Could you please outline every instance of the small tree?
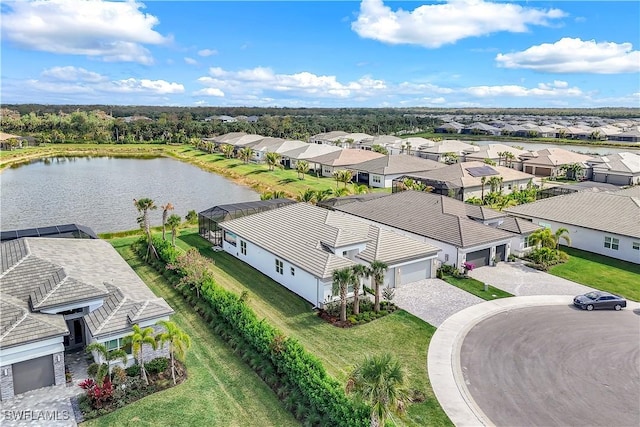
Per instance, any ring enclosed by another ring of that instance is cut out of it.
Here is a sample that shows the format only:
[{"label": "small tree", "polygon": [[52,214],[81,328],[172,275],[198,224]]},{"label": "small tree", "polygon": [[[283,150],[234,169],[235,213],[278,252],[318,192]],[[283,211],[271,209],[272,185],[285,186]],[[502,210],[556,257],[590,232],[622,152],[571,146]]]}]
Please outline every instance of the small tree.
[{"label": "small tree", "polygon": [[104,343],[94,342],[86,346],[85,351],[89,353],[94,351],[100,354],[106,363],[100,363],[99,366],[98,371],[95,376],[95,380],[101,387],[104,379],[107,375],[111,375],[111,362],[115,360],[120,360],[126,366],[128,361],[126,351],[119,349],[109,351]]},{"label": "small tree", "polygon": [[346,314],[347,300],[348,287],[351,282],[352,284],[352,273],[351,269],[347,267],[342,269],[335,270],[332,275],[333,282],[332,284],[333,294],[339,294],[341,303],[340,320],[342,322],[346,322],[347,318]]},{"label": "small tree", "polygon": [[304,180],[305,176],[309,171],[310,167],[308,162],[304,160],[301,160],[296,163],[296,170],[298,174],[298,178]]},{"label": "small tree", "polygon": [[224,155],[227,159],[233,158],[234,148],[232,145],[229,144],[225,144],[221,146],[221,150]]},{"label": "small tree", "polygon": [[200,289],[204,280],[213,278],[212,265],[212,261],[200,254],[197,249],[192,247],[176,258],[176,262],[171,264],[167,264],[166,268],[170,270],[176,270],[180,272],[182,277],[178,283],[177,287],[188,287],[196,291],[197,298],[200,298]]},{"label": "small tree", "polygon": [[136,219],[140,226],[145,232],[147,239],[147,251],[145,257],[148,259],[151,254],[157,257],[157,255],[151,236],[149,216],[149,211],[157,209],[157,207],[152,199],[148,198],[143,198],[141,199],[134,199],[134,205],[140,214],[140,216]]},{"label": "small tree", "polygon": [[359,314],[359,297],[360,291],[362,284],[361,280],[368,276],[368,270],[366,266],[361,264],[357,264],[352,267],[352,283],[354,296],[353,307],[353,314]]},{"label": "small tree", "polygon": [[198,221],[198,215],[196,211],[194,210],[190,210],[185,217],[185,221],[186,220],[188,224],[196,224]]},{"label": "small tree", "polygon": [[180,329],[174,322],[161,320],[163,321],[160,321],[156,324],[163,327],[165,331],[156,335],[155,339],[161,346],[168,342],[169,346],[169,349],[171,364],[172,377],[174,385],[176,384],[175,370],[175,359],[182,361],[184,361],[186,351],[191,345],[190,336]]},{"label": "small tree", "polygon": [[172,244],[175,248],[175,243],[178,232],[178,228],[180,227],[181,223],[181,218],[180,216],[176,214],[172,214],[167,220],[167,224],[171,230],[172,236]]},{"label": "small tree", "polygon": [[269,169],[269,171],[273,171],[275,167],[283,168],[280,162],[281,158],[281,154],[274,152],[267,152],[265,156],[265,159]]},{"label": "small tree", "polygon": [[374,311],[379,313],[380,309],[380,290],[383,283],[385,274],[388,268],[387,264],[381,261],[375,260],[369,266],[368,276],[372,277],[374,285]]},{"label": "small tree", "polygon": [[168,216],[168,212],[174,209],[174,207],[170,202],[165,205],[160,207],[163,209],[162,218],[162,240],[166,240],[165,235],[167,220]]},{"label": "small tree", "polygon": [[133,332],[125,337],[124,340],[127,345],[131,345],[133,353],[140,367],[141,377],[148,386],[149,382],[147,376],[143,358],[143,345],[148,345],[155,350],[157,347],[153,334],[154,334],[153,328],[149,327],[142,329],[139,325],[135,324],[132,328]]}]

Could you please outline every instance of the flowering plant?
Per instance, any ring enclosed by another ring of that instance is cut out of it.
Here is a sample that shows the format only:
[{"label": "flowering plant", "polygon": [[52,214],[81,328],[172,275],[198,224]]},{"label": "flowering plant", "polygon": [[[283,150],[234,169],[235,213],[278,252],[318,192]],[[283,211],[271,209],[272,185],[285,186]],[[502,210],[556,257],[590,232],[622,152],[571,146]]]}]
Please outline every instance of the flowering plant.
[{"label": "flowering plant", "polygon": [[464,262],[463,265],[464,270],[467,271],[472,271],[475,267],[474,263]]}]

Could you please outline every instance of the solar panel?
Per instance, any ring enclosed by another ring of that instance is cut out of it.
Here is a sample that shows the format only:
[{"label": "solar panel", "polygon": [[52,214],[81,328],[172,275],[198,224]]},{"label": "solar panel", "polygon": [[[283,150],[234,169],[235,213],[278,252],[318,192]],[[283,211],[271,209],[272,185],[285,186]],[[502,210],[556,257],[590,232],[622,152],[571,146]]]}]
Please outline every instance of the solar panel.
[{"label": "solar panel", "polygon": [[488,176],[499,175],[499,172],[487,165],[486,166],[472,167],[466,168],[467,172],[473,177],[479,177]]}]

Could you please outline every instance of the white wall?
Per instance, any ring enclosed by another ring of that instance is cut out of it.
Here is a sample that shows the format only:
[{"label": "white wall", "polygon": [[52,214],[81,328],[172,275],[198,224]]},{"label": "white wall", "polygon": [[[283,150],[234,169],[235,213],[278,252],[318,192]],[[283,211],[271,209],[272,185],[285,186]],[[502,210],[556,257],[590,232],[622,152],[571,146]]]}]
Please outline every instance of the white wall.
[{"label": "white wall", "polygon": [[[237,236],[236,247],[223,240],[223,249],[227,252],[253,267],[316,306],[322,303],[323,299],[319,300],[317,296],[323,292],[318,291],[319,283],[317,278],[309,273],[281,258],[277,257],[270,252],[244,239],[240,236]],[[283,270],[282,274],[276,272],[276,259],[283,261]],[[246,255],[241,253],[241,241],[246,241],[247,247]],[[294,268],[294,275],[291,274],[291,268]]]},{"label": "white wall", "polygon": [[[632,247],[634,241],[640,244],[640,239],[636,239],[626,236],[589,229],[566,224],[533,218],[533,223],[552,228],[554,232],[559,228],[563,227],[569,230],[569,236],[571,240],[571,247],[631,262],[640,264],[640,250],[634,250]],[[619,239],[619,250],[608,249],[604,247],[604,242],[605,236],[608,236]],[[561,240],[561,244],[565,243]]]},{"label": "white wall", "polygon": [[7,348],[0,350],[0,366],[5,366],[24,361],[29,360],[48,355],[52,355],[60,352],[64,352],[63,337],[57,337],[13,347]]}]

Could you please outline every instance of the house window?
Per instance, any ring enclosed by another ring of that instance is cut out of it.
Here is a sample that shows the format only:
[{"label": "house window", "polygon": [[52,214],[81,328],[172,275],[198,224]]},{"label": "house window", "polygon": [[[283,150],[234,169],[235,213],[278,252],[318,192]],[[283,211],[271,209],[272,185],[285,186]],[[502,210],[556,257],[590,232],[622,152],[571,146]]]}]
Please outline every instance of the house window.
[{"label": "house window", "polygon": [[240,244],[241,253],[244,255],[248,254],[247,253],[247,248],[246,241],[241,241]]},{"label": "house window", "polygon": [[604,243],[604,247],[608,249],[617,250],[619,249],[619,239],[607,236],[605,236]]},{"label": "house window", "polygon": [[328,168],[324,168],[324,173],[329,174],[331,173],[331,170]]},{"label": "house window", "polygon": [[132,354],[132,348],[130,343],[126,344],[124,338],[119,338],[104,342],[104,344],[109,352],[120,349],[122,349],[128,354]]},{"label": "house window", "polygon": [[372,177],[372,182],[375,183],[381,183],[381,179],[380,176],[374,175]]},{"label": "house window", "polygon": [[276,271],[277,273],[282,274],[283,274],[283,261],[276,259],[275,261]]},{"label": "house window", "polygon": [[639,250],[640,252],[640,242],[633,242],[632,244],[632,248],[635,250]]},{"label": "house window", "polygon": [[295,269],[296,268],[292,267],[291,266],[290,271],[291,276],[295,276]]},{"label": "house window", "polygon": [[228,231],[225,231],[224,234],[224,238],[226,242],[234,246],[236,246],[236,241],[237,237],[235,234]]}]

